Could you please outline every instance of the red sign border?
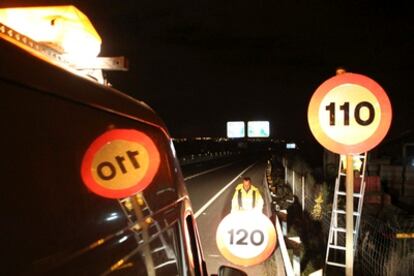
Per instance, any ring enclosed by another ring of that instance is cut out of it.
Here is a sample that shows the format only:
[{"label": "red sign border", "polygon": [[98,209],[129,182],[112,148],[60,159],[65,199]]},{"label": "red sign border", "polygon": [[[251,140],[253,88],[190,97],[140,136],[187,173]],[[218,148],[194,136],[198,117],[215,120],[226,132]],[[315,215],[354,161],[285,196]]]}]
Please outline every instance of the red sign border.
[{"label": "red sign border", "polygon": [[[124,198],[142,191],[151,183],[159,168],[160,162],[160,155],[158,150],[152,139],[142,132],[132,129],[115,129],[106,132],[94,140],[85,153],[82,161],[81,170],[81,175],[84,182],[88,189],[97,194],[103,197],[115,199]],[[101,148],[109,142],[115,140],[124,140],[138,143],[144,146],[147,150],[150,158],[148,170],[144,177],[136,184],[126,189],[109,189],[102,186],[94,180],[91,171],[92,162],[95,155]]]},{"label": "red sign border", "polygon": [[[384,89],[376,82],[370,78],[361,74],[349,73],[345,73],[333,77],[327,80],[319,86],[312,96],[308,109],[308,123],[312,133],[319,143],[331,151],[340,154],[356,154],[368,151],[380,143],[387,133],[390,127],[392,119],[392,110],[391,103]],[[345,84],[355,84],[366,88],[376,97],[380,105],[381,111],[381,117],[379,125],[375,133],[365,140],[357,144],[349,145],[337,142],[325,134],[319,123],[319,107],[321,102],[326,94],[336,87]]]}]

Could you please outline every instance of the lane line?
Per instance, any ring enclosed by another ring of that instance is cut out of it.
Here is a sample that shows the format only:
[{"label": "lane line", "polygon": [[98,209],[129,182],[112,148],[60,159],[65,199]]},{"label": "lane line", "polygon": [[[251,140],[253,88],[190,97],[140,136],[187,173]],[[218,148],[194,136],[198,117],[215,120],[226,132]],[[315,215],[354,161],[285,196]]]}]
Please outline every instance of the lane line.
[{"label": "lane line", "polygon": [[238,161],[234,161],[234,162],[229,163],[221,166],[204,171],[190,176],[184,178],[184,181],[186,181],[199,176],[215,171],[225,167],[227,167],[237,162]]},{"label": "lane line", "polygon": [[242,175],[256,164],[258,162],[255,162],[246,168],[241,172],[217,193],[205,204],[195,213],[194,217],[196,218],[202,214],[220,195],[229,187]]}]

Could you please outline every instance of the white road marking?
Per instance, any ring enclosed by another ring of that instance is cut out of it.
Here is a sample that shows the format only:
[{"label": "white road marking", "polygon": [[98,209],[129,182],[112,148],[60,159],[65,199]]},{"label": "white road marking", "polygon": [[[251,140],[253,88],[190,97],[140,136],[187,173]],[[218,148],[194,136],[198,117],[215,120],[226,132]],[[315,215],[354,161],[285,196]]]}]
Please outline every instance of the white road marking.
[{"label": "white road marking", "polygon": [[242,175],[257,163],[257,161],[246,168],[240,173],[217,193],[205,204],[195,213],[194,217],[196,218],[202,214],[220,195],[229,187]]},{"label": "white road marking", "polygon": [[199,176],[215,171],[225,167],[227,167],[235,163],[236,162],[232,162],[221,166],[204,171],[190,176],[184,178],[184,181],[186,181]]}]

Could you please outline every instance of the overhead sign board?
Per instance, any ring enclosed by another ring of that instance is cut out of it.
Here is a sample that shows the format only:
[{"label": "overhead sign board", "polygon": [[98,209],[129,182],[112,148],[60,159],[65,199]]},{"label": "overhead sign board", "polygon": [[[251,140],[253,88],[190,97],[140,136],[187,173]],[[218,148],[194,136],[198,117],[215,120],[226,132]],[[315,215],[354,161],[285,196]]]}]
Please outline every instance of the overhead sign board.
[{"label": "overhead sign board", "polygon": [[122,198],[130,196],[145,189],[152,181],[158,170],[160,163],[160,155],[158,150],[151,138],[142,132],[130,129],[115,129],[104,133],[93,141],[84,155],[81,168],[81,176],[86,186],[93,192],[101,196],[109,198]]},{"label": "overhead sign board", "polygon": [[380,85],[373,80],[363,75],[350,73],[345,73],[332,77],[320,85],[312,96],[308,109],[308,121],[311,131],[320,144],[329,150],[336,153],[343,154],[355,154],[367,151],[379,144],[389,130],[392,118],[392,110],[390,101],[386,93]]},{"label": "overhead sign board", "polygon": [[270,133],[270,126],[269,121],[249,121],[247,124],[248,133],[248,137],[255,138],[265,138],[269,137]]},{"label": "overhead sign board", "polygon": [[242,121],[231,121],[227,122],[227,137],[230,138],[241,138],[245,137],[245,123]]},{"label": "overhead sign board", "polygon": [[276,233],[275,228],[269,218],[260,212],[254,211],[244,211],[242,212],[235,212],[231,213],[224,218],[219,225],[216,234],[216,241],[219,251],[227,260],[236,265],[245,266],[252,266],[263,262],[269,257],[270,257],[276,245]]}]

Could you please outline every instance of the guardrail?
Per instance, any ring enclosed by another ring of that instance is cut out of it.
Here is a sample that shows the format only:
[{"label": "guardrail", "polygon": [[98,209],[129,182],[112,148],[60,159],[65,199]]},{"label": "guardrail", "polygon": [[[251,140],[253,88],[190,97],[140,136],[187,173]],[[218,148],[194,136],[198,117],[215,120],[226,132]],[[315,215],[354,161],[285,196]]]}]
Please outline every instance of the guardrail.
[{"label": "guardrail", "polygon": [[288,253],[286,244],[284,238],[283,232],[277,215],[275,217],[275,224],[278,238],[279,246],[284,264],[285,271],[287,276],[293,276],[295,275],[291,261]]},{"label": "guardrail", "polygon": [[[284,265],[284,269],[287,276],[295,276],[294,270],[292,265],[284,238],[286,233],[282,229],[279,219],[277,215],[275,215],[275,224],[279,247]],[[269,190],[268,175],[270,172],[270,163],[268,163],[265,173],[264,182],[265,180],[265,188],[266,186],[265,192],[269,201],[269,202],[271,206],[273,201]],[[274,254],[275,261],[276,263],[276,250]],[[269,213],[272,213],[271,209]]]},{"label": "guardrail", "polygon": [[181,157],[178,158],[180,165],[187,165],[202,162],[214,160],[223,158],[227,158],[232,156],[239,155],[239,153],[238,152],[226,151],[220,151],[218,152],[209,152],[201,153],[191,154]]}]

